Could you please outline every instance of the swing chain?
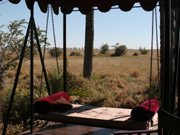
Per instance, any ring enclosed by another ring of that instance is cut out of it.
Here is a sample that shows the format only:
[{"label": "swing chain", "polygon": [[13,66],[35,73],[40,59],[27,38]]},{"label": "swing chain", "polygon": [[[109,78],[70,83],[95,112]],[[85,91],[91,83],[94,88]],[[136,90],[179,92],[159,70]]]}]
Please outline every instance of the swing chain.
[{"label": "swing chain", "polygon": [[[56,59],[57,68],[58,76],[59,79],[59,68],[58,59],[57,52],[56,37],[54,25],[54,22],[53,11],[52,7],[48,5],[47,17],[46,24],[45,39],[44,47],[43,52],[43,62],[45,60],[45,56],[47,43],[47,37],[48,29],[49,17],[49,13],[50,11],[48,10],[51,10],[52,26],[53,30],[54,43],[55,47]],[[40,97],[42,93],[42,86],[43,72],[43,68],[42,71],[41,76],[40,91]]]},{"label": "swing chain", "polygon": [[159,62],[160,64],[159,55],[159,48],[158,35],[158,30],[157,25],[158,27],[157,22],[157,7],[155,7],[155,18],[156,32],[156,40],[157,54],[157,64],[158,78],[158,84],[160,80],[160,71]]},{"label": "swing chain", "polygon": [[[43,55],[43,61],[45,60],[45,56],[46,52],[45,54],[47,43],[47,37],[48,29],[49,15],[49,6],[48,4],[47,16],[46,25],[45,38],[44,44]],[[43,69],[42,67],[41,77],[40,90],[40,97],[42,94],[42,87],[43,73]]]},{"label": "swing chain", "polygon": [[56,55],[56,61],[57,67],[58,77],[59,79],[59,72],[60,74],[59,69],[59,65],[58,60],[57,51],[56,38],[55,30],[54,25],[55,27],[54,23],[53,10],[51,6],[51,12],[52,24],[53,32],[54,42]]},{"label": "swing chain", "polygon": [[152,93],[150,93],[152,86],[152,67],[153,63],[152,65],[153,57],[153,43],[154,37],[153,39],[154,33],[154,9],[152,12],[152,31],[151,35],[152,33],[151,38],[151,50],[150,63],[150,71],[149,84],[150,85],[149,88],[148,92],[149,96],[149,101],[151,99],[151,95],[150,94]]}]

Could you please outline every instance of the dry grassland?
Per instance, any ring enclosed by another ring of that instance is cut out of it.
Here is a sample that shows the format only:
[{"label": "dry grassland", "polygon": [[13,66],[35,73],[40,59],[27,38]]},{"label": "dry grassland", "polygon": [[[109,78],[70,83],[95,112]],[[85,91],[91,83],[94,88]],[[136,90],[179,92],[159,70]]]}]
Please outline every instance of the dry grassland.
[{"label": "dry grassland", "polygon": [[[93,75],[96,75],[109,78],[110,80],[109,85],[111,85],[112,89],[113,90],[118,92],[118,91],[122,89],[131,90],[140,90],[144,89],[145,86],[148,85],[148,81],[150,70],[150,52],[146,55],[141,55],[138,51],[139,50],[128,50],[126,54],[126,55],[118,57],[111,57],[108,55],[104,56],[100,55],[97,55],[99,51],[100,50],[95,50],[94,52],[95,56],[93,58]],[[82,76],[83,73],[83,50],[68,50],[67,53],[68,67],[68,71],[77,76]],[[45,61],[46,69],[48,70],[54,68],[56,68],[56,63],[55,58],[50,57],[47,50],[46,55]],[[40,64],[39,56],[35,56],[34,63],[34,68],[35,76],[40,75],[41,71],[41,62]],[[154,51],[153,60],[153,76],[157,77],[157,60],[156,51]],[[22,72],[22,76],[25,76],[29,74],[29,61],[27,61],[23,63]],[[82,56],[69,56],[69,55],[72,51],[76,51],[81,52]],[[63,61],[62,62],[62,57],[58,57],[59,61],[58,61],[61,67],[62,67]],[[137,56],[133,56],[134,52],[136,52],[140,54]],[[112,49],[110,53],[114,53]]]}]

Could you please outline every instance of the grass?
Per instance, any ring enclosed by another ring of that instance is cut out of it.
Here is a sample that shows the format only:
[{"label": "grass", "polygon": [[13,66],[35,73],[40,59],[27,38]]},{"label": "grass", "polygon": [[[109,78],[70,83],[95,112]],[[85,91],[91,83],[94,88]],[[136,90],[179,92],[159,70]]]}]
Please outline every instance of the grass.
[{"label": "grass", "polygon": [[[143,89],[145,84],[148,83],[149,74],[150,66],[149,68],[150,58],[150,54],[144,55],[140,55],[136,57],[133,56],[133,53],[137,51],[135,50],[128,50],[126,54],[126,55],[118,57],[98,56],[93,57],[93,74],[99,76],[103,76],[112,80],[107,83],[111,86],[113,91],[118,92],[123,89],[139,90]],[[74,75],[79,77],[82,76],[83,72],[83,56],[75,57],[70,57],[69,55],[72,51],[73,50],[68,50],[67,54],[68,64],[68,71]],[[46,66],[47,71],[53,68],[56,68],[56,62],[54,58],[50,57],[48,52],[46,52],[45,64]],[[34,60],[34,71],[35,77],[41,76],[41,64],[39,58],[39,56],[36,56]],[[25,79],[30,77],[29,76],[29,70],[30,72],[29,65],[29,61],[25,61],[23,65],[20,77]],[[16,71],[10,71],[8,74],[8,86],[12,86],[13,79]],[[156,56],[154,56],[153,63],[153,75],[156,76],[157,74],[156,60]],[[63,64],[63,62],[62,57],[59,57],[59,61],[61,68]],[[78,50],[82,55],[83,55],[83,50]],[[111,53],[113,53],[113,50],[111,50]],[[96,52],[98,51],[97,49]]]},{"label": "grass", "polygon": [[[103,89],[104,85],[108,86],[110,91],[116,92],[118,93],[121,91],[126,90],[130,90],[134,91],[139,90],[144,90],[144,86],[149,82],[148,77],[149,79],[150,61],[150,54],[144,55],[140,55],[136,57],[133,56],[134,52],[138,51],[136,50],[128,50],[126,54],[126,55],[118,57],[110,57],[109,53],[109,57],[107,56],[98,55],[93,57],[93,72],[94,76],[102,76],[100,77],[108,78],[109,81],[105,82],[106,84],[101,83],[101,89]],[[74,75],[78,77],[81,77],[83,73],[83,55],[83,50],[78,50],[82,55],[82,56],[74,57],[70,57],[69,55],[73,50],[68,50],[67,53],[68,67],[68,71]],[[55,59],[49,56],[47,51],[46,53],[46,57],[45,61],[46,69],[48,70],[56,67],[56,63]],[[40,62],[38,56],[36,56],[34,62],[34,68],[35,76],[40,76],[41,70]],[[23,64],[22,72],[22,76],[27,76],[27,75],[29,71],[29,63],[28,61]],[[157,76],[156,57],[156,51],[154,51],[153,62],[153,76]],[[59,56],[59,61],[61,67],[63,64],[63,58]],[[97,78],[93,76],[94,83],[97,83],[95,79]],[[114,50],[110,50],[110,53],[114,53]],[[93,52],[98,53],[99,50],[96,50]]]}]

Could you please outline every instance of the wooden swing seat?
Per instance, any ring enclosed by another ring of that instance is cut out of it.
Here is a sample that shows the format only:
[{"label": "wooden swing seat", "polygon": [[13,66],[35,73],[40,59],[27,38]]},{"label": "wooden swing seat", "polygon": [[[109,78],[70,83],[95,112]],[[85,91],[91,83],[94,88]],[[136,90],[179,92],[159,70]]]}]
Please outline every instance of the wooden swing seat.
[{"label": "wooden swing seat", "polygon": [[[51,112],[39,115],[38,119],[53,121],[65,123],[69,123],[74,124],[91,126],[100,127],[110,128],[123,129],[140,130],[144,130],[148,129],[148,124],[150,124],[146,121],[142,122],[138,122],[131,119],[130,112],[131,114],[131,109],[115,108],[102,107],[92,106],[88,106],[76,104],[73,104],[73,108],[70,110],[62,113],[58,112]],[[158,118],[157,113],[153,118],[154,124],[157,124]]]}]

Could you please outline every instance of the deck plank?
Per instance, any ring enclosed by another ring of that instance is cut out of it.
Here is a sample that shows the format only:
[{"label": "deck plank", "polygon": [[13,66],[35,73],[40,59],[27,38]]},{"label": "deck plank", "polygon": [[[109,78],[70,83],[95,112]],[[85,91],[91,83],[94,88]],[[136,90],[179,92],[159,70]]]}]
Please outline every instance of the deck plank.
[{"label": "deck plank", "polygon": [[[59,123],[49,122],[47,126],[46,127],[34,129],[34,131],[32,135],[113,135],[113,132],[118,131],[117,129],[110,129],[106,128],[94,127],[80,125],[68,124]],[[26,131],[20,134],[21,135],[29,135],[30,131]]]}]

